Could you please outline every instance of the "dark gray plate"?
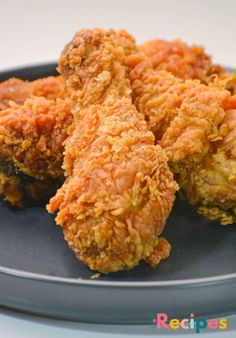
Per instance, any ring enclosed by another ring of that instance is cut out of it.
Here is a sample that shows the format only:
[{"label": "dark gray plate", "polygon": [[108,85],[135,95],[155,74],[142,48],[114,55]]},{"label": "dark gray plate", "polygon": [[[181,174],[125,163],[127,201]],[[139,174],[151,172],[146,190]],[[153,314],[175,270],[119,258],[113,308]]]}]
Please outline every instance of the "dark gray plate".
[{"label": "dark gray plate", "polygon": [[[53,217],[48,214],[44,208],[31,208],[24,210],[14,210],[0,202],[0,304],[12,308],[52,317],[90,322],[111,323],[146,323],[150,324],[156,312],[165,312],[170,315],[185,316],[192,312],[199,316],[217,316],[229,314],[236,311],[236,226],[224,226],[204,220],[186,203],[177,199],[173,212],[166,225],[165,235],[172,245],[172,252],[171,257],[154,270],[143,263],[133,271],[115,273],[108,276],[102,276],[97,280],[91,280],[92,272],[85,266],[76,260],[73,254],[68,248],[63,238],[61,229],[55,225]],[[30,79],[55,74],[55,65],[51,64],[6,72],[0,75],[0,81],[13,76]]]}]

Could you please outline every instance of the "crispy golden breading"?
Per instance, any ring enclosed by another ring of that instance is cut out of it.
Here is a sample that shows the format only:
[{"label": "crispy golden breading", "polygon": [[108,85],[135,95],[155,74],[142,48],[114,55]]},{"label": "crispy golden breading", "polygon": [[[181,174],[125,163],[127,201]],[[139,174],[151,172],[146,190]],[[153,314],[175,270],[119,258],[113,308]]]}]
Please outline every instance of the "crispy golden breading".
[{"label": "crispy golden breading", "polygon": [[[200,153],[204,145],[194,141],[201,141],[197,135],[198,133],[202,134],[202,140],[205,141],[208,137],[213,138],[217,137],[217,128],[224,116],[223,102],[231,95],[223,86],[215,85],[214,83],[207,85],[202,84],[197,80],[184,80],[176,77],[169,72],[154,70],[149,59],[142,53],[138,51],[126,57],[125,63],[129,70],[129,76],[131,83],[133,100],[138,110],[144,114],[150,128],[154,133],[156,137],[166,149],[168,156],[171,160],[183,157],[187,150],[187,154]],[[184,143],[184,148],[181,156],[181,145],[180,143]],[[186,133],[188,133],[187,139],[185,140]],[[199,123],[202,125],[200,129]]]},{"label": "crispy golden breading", "polygon": [[[212,220],[218,220],[223,224],[236,222],[235,193],[234,180],[235,172],[234,149],[234,134],[228,120],[229,113],[227,109],[236,109],[236,97],[232,95],[232,91],[227,90],[234,80],[234,76],[216,77],[212,83],[205,85],[196,80],[182,80],[165,71],[153,70],[148,59],[143,55],[136,53],[126,57],[126,64],[129,68],[129,75],[133,92],[133,99],[136,106],[145,116],[150,129],[154,132],[159,144],[166,150],[170,166],[182,191],[190,202],[197,207],[200,213]],[[226,139],[232,141],[227,143],[227,151],[225,145]]]},{"label": "crispy golden breading", "polygon": [[211,146],[207,153],[199,163],[187,162],[181,165],[176,165],[174,169],[176,173],[178,181],[190,203],[197,206],[200,213],[204,216],[211,220],[218,220],[222,224],[230,224],[236,222],[236,105],[233,105],[234,109],[225,111],[225,116],[223,122],[225,134],[216,142],[211,144]]},{"label": "crispy golden breading", "polygon": [[162,149],[154,144],[154,136],[147,128],[143,115],[137,111],[131,101],[131,88],[126,76],[126,69],[123,64],[125,49],[134,44],[133,39],[125,32],[118,34],[113,31],[105,32],[99,28],[94,30],[83,30],[76,34],[71,43],[66,46],[59,62],[59,68],[72,95],[75,129],[66,142],[64,168],[68,177],[62,187],[48,205],[48,210],[52,213],[59,210],[55,221],[63,227],[65,238],[79,259],[88,265],[91,269],[106,273],[132,268],[142,260],[147,260],[154,268],[162,258],[169,256],[170,246],[166,241],[158,239],[172,206],[177,186],[167,165],[167,159]]},{"label": "crispy golden breading", "polygon": [[203,82],[207,82],[210,76],[215,75],[221,76],[226,74],[226,71],[219,65],[213,65],[211,61],[211,57],[205,53],[204,47],[196,45],[190,46],[180,40],[167,41],[159,39],[155,39],[146,42],[140,46],[140,49],[151,59],[154,69],[161,70],[165,70],[172,73],[174,75],[183,79],[198,79]]},{"label": "crispy golden breading", "polygon": [[[222,102],[222,94],[210,92],[212,88],[204,88],[206,102],[202,105],[202,97],[199,93],[200,87],[191,89],[196,97],[189,97],[181,106],[182,110],[176,119],[171,122],[168,119],[166,131],[161,140],[161,145],[166,148],[171,161],[172,169],[183,193],[190,203],[196,206],[201,214],[211,220],[218,220],[222,224],[236,223],[236,155],[235,151],[236,139],[235,126],[236,116],[235,112],[236,106],[236,97],[226,95]],[[179,41],[168,42],[161,40],[146,42],[141,48],[152,60],[154,68],[168,70],[177,76],[185,79],[192,78],[197,78],[204,82],[213,81],[213,85],[221,80],[225,88],[230,91],[233,96],[236,92],[236,74],[229,74],[220,66],[211,64],[210,58],[205,55],[203,48],[189,47]],[[212,129],[209,124],[216,130],[216,134],[208,135],[204,131]],[[190,159],[189,154],[194,152],[200,154]],[[178,92],[174,88],[172,93]],[[172,109],[170,103],[168,110]],[[167,92],[171,90],[171,85]]]},{"label": "crispy golden breading", "polygon": [[[42,200],[42,195],[46,196],[51,195],[62,181],[64,176],[62,168],[61,169],[64,148],[63,143],[67,136],[68,128],[72,122],[72,115],[70,109],[70,99],[63,99],[49,100],[42,97],[35,97],[27,100],[23,105],[12,103],[11,107],[5,110],[0,111],[0,158],[1,176],[0,193],[5,195],[4,199],[17,206],[23,206],[26,200],[32,199],[35,200]],[[9,187],[10,177],[13,177],[11,189]],[[15,194],[13,193],[13,186],[14,184]],[[48,185],[48,189],[44,188]]]},{"label": "crispy golden breading", "polygon": [[0,110],[7,109],[12,101],[19,104],[23,104],[28,97],[33,96],[40,96],[44,97],[48,99],[65,98],[67,94],[65,88],[64,84],[60,76],[56,77],[50,76],[49,77],[40,79],[30,82],[15,78],[12,78],[1,83],[0,84]]},{"label": "crispy golden breading", "polygon": [[219,79],[227,81],[226,89],[235,95],[236,93],[236,73],[231,74],[224,68],[218,64],[213,64],[210,56],[206,54],[203,47],[196,45],[190,46],[180,40],[167,41],[165,40],[158,39],[152,40],[146,42],[139,47],[142,52],[151,60],[153,68],[157,70],[165,70],[182,79],[198,79],[203,83],[207,84]]},{"label": "crispy golden breading", "polygon": [[[0,151],[0,193],[6,201],[15,206],[20,207],[41,203],[45,203],[55,192],[60,185],[63,177],[61,168],[59,168],[62,163],[62,154],[59,155],[60,158],[57,169],[58,173],[53,176],[49,173],[44,173],[45,178],[40,177],[36,165],[32,173],[32,162],[28,163],[24,163],[22,172],[22,162],[25,158],[23,153],[24,149],[20,152],[17,150],[20,155],[14,154],[14,149],[11,143],[12,141],[11,136],[14,137],[14,144],[17,144],[17,137],[19,137],[19,148],[22,143],[23,136],[21,132],[17,134],[20,128],[18,124],[27,122],[21,116],[26,108],[29,117],[31,107],[28,103],[27,108],[14,107],[14,102],[19,105],[23,105],[27,98],[34,97],[43,97],[49,100],[55,100],[58,98],[65,99],[67,95],[63,81],[61,76],[55,77],[52,76],[40,79],[30,82],[21,80],[16,78],[12,78],[4,82],[0,83],[0,111],[12,107],[6,114],[9,118],[3,128],[4,120],[1,116],[1,125],[0,138],[4,140],[3,147]],[[49,168],[49,156],[45,160],[45,168],[43,164],[44,159],[39,156],[40,170]],[[37,129],[37,125],[34,125],[34,117],[35,111],[32,111],[31,131],[31,135],[37,135],[37,130],[33,131],[33,128]],[[71,114],[69,114],[65,110],[65,117],[69,119],[66,124],[68,127],[68,122],[72,120]],[[36,110],[40,113],[39,106],[40,102],[36,101],[38,106]],[[31,159],[37,163],[35,155]],[[19,121],[18,117],[13,115],[19,113]],[[6,131],[9,126],[9,135]],[[13,126],[14,122],[16,125],[15,130]],[[62,133],[62,138],[67,136]],[[8,135],[9,143],[5,135]],[[32,148],[29,155],[32,156]],[[58,113],[62,114],[60,108]],[[47,135],[48,139],[51,135]],[[61,139],[61,143],[65,140]],[[16,155],[19,158],[16,160]],[[62,146],[60,149],[62,153]],[[53,161],[53,157],[50,159]]]}]

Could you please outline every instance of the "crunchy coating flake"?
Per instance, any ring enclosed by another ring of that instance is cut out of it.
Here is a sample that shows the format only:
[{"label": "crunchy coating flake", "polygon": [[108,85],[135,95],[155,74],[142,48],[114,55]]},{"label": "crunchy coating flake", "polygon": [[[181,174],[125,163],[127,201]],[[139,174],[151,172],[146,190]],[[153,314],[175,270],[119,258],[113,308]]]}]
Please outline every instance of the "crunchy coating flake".
[{"label": "crunchy coating flake", "polygon": [[130,98],[131,90],[123,62],[125,49],[135,43],[125,32],[120,33],[122,37],[122,44],[118,33],[111,31],[105,32],[99,28],[94,30],[83,30],[76,34],[71,43],[65,48],[58,65],[72,95],[75,129],[66,142],[64,167],[68,176],[63,186],[50,201],[47,209],[52,213],[59,210],[56,219],[57,223],[62,226],[66,240],[79,259],[85,263],[92,269],[104,273],[133,268],[142,259],[149,261],[152,266],[156,266],[162,258],[169,256],[170,245],[162,241],[159,248],[158,239],[172,206],[177,186],[167,165],[167,159],[162,149],[154,144],[154,136],[148,129],[142,114],[133,106]]}]

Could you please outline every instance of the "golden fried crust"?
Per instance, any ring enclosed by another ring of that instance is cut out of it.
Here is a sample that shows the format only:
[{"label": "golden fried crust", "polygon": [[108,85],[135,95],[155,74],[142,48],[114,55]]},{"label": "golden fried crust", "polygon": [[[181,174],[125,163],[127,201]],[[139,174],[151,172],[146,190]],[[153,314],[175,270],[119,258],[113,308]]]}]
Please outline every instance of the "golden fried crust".
[{"label": "golden fried crust", "polygon": [[0,84],[0,111],[9,107],[9,101],[11,101],[15,102],[19,104],[22,104],[30,94],[30,92],[31,92],[29,83],[19,79],[15,78],[11,78],[11,79],[5,81],[1,83]]},{"label": "golden fried crust", "polygon": [[[74,95],[72,98],[77,101],[77,105],[86,106],[90,104],[103,102],[104,98],[113,91],[120,96],[130,96],[131,90],[129,81],[126,77],[126,71],[125,67],[120,67],[112,61],[114,58],[121,63],[124,59],[125,53],[129,53],[135,48],[134,40],[129,34],[124,31],[119,32],[119,34],[112,30],[104,31],[102,29],[90,30],[83,29],[74,38],[65,48],[61,56],[58,69],[62,73],[68,91]],[[117,81],[112,81],[115,76]],[[116,48],[113,47],[115,43]]]},{"label": "golden fried crust", "polygon": [[15,78],[12,78],[1,83],[0,84],[0,110],[7,109],[12,101],[18,104],[23,104],[28,97],[35,96],[40,96],[44,97],[48,99],[65,98],[67,94],[65,90],[65,87],[61,77],[60,76],[56,77],[51,76],[49,77],[40,79],[30,82]]},{"label": "golden fried crust", "polygon": [[221,140],[211,146],[210,150],[200,163],[196,165],[189,163],[184,167],[179,165],[176,169],[178,170],[178,180],[183,188],[188,199],[192,204],[196,205],[200,213],[211,220],[219,220],[223,224],[230,224],[236,222],[236,136],[236,110],[226,110],[224,120],[226,128],[225,133]]},{"label": "golden fried crust", "polygon": [[55,76],[49,76],[49,77],[37,79],[37,80],[30,82],[31,89],[32,91],[31,95],[40,97],[41,96],[46,98],[47,99],[51,100],[55,100],[59,98],[62,99],[66,98],[68,94],[66,90],[64,82],[61,76],[53,77]]},{"label": "golden fried crust", "polygon": [[133,91],[133,99],[138,110],[144,114],[148,123],[149,128],[153,131],[157,139],[167,152],[169,160],[174,162],[182,160],[186,157],[198,155],[207,150],[209,142],[216,141],[222,134],[221,126],[224,116],[224,111],[223,106],[224,102],[231,94],[222,87],[212,84],[207,86],[201,83],[197,80],[190,80],[184,81],[165,71],[159,71],[153,70],[149,60],[141,53],[137,53],[127,57],[125,62],[129,69],[130,80]]},{"label": "golden fried crust", "polygon": [[[0,110],[5,110],[0,113],[0,142],[1,146],[0,151],[0,192],[4,200],[17,207],[22,207],[47,201],[51,197],[63,180],[63,172],[61,168],[63,147],[62,144],[67,136],[65,131],[72,120],[72,116],[69,109],[68,98],[66,104],[59,100],[56,104],[47,100],[65,99],[67,95],[62,77],[58,76],[57,77],[49,76],[50,77],[40,79],[30,82],[14,78],[8,80],[0,83]],[[39,98],[34,99],[34,97],[43,97]]]},{"label": "golden fried crust", "polygon": [[12,163],[17,170],[29,176],[42,180],[49,176],[54,177],[63,177],[63,172],[61,168],[63,153],[63,143],[67,136],[67,131],[68,127],[72,122],[72,117],[70,109],[70,101],[58,99],[56,100],[48,100],[42,97],[37,97],[27,100],[23,105],[13,104],[10,108],[0,112],[0,157],[1,161],[6,161]]},{"label": "golden fried crust", "polygon": [[[191,203],[197,207],[200,213],[212,220],[218,220],[223,224],[235,222],[235,194],[234,177],[235,173],[234,148],[234,139],[228,121],[229,114],[226,109],[236,109],[236,97],[232,95],[234,91],[235,76],[224,74],[215,77],[206,85],[197,80],[182,80],[163,70],[153,70],[149,60],[141,53],[135,53],[127,56],[125,62],[129,70],[131,84],[133,91],[133,101],[138,108],[145,116],[150,129],[154,132],[159,143],[166,151],[171,168],[180,187]],[[227,150],[222,145],[230,139]]]},{"label": "golden fried crust", "polygon": [[158,39],[152,40],[146,42],[140,46],[140,49],[151,59],[154,69],[161,70],[165,70],[172,73],[174,75],[183,79],[198,79],[203,82],[207,82],[209,77],[209,76],[216,75],[220,76],[226,73],[226,72],[221,66],[217,65],[212,65],[211,58],[210,56],[206,54],[203,47],[197,45],[189,46],[185,43],[180,40],[167,41]]},{"label": "golden fried crust", "polygon": [[145,259],[145,260],[151,267],[155,268],[159,263],[162,259],[165,259],[169,257],[171,249],[171,245],[169,243],[165,238],[161,237],[159,237],[157,242],[150,256]]},{"label": "golden fried crust", "polygon": [[[56,220],[63,228],[65,237],[69,245],[74,251],[79,259],[88,265],[91,269],[106,273],[132,268],[143,259],[148,259],[157,248],[158,236],[161,232],[172,206],[177,186],[167,165],[167,159],[162,149],[158,146],[154,146],[154,136],[148,129],[142,114],[138,112],[132,104],[130,96],[131,90],[123,62],[126,47],[133,43],[131,38],[122,31],[122,44],[114,30],[106,32],[99,30],[83,30],[77,34],[64,51],[60,60],[59,67],[71,92],[74,105],[75,128],[72,135],[67,139],[66,144],[64,167],[68,176],[65,183],[48,205],[48,210],[52,213],[59,209]],[[149,261],[153,266],[157,264],[160,256],[164,258],[168,255],[155,254]]]},{"label": "golden fried crust", "polygon": [[[110,98],[102,105],[94,105],[86,109],[72,136],[67,143],[65,165],[73,169],[73,173],[51,201],[49,207],[50,213],[59,210],[56,220],[64,229],[65,236],[70,246],[82,261],[88,264],[90,268],[105,273],[134,267],[141,259],[145,259],[151,255],[156,238],[162,231],[164,224],[172,206],[176,185],[166,163],[167,159],[160,147],[153,145],[154,138],[151,132],[147,131],[146,124],[141,116],[130,103],[129,99]],[[84,147],[88,137],[93,141]],[[83,130],[82,136],[80,130]]]}]

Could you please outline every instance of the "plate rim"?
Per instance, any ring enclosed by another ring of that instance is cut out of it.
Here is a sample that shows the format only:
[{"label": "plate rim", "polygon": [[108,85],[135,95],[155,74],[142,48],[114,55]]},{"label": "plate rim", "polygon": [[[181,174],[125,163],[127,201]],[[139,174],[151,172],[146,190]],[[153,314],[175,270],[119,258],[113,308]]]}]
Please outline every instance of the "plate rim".
[{"label": "plate rim", "polygon": [[236,273],[229,274],[225,275],[218,275],[210,277],[195,278],[189,279],[176,280],[164,281],[124,281],[110,281],[98,280],[78,278],[71,278],[47,275],[38,273],[34,273],[22,270],[14,269],[0,266],[0,274],[16,277],[23,279],[48,282],[49,283],[61,284],[80,285],[95,287],[93,286],[105,287],[118,287],[141,288],[143,287],[148,288],[155,288],[159,287],[163,288],[182,287],[194,287],[206,285],[222,284],[236,281]]}]

